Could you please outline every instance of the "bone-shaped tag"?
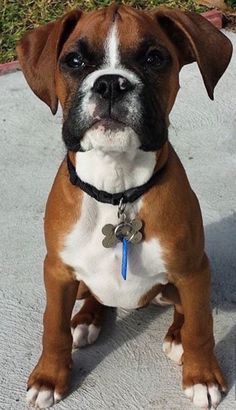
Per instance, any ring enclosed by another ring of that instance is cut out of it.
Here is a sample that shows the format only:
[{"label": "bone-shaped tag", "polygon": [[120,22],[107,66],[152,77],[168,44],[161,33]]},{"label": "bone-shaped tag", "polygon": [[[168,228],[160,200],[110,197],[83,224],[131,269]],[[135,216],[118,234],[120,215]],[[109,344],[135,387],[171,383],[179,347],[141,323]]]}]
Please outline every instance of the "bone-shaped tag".
[{"label": "bone-shaped tag", "polygon": [[137,218],[129,222],[125,221],[120,223],[116,226],[109,224],[105,225],[102,229],[102,233],[106,236],[105,237],[102,242],[102,243],[105,248],[110,248],[116,245],[119,241],[123,241],[125,239],[133,244],[137,244],[137,243],[141,242],[143,236],[140,231],[144,223],[139,219]]}]

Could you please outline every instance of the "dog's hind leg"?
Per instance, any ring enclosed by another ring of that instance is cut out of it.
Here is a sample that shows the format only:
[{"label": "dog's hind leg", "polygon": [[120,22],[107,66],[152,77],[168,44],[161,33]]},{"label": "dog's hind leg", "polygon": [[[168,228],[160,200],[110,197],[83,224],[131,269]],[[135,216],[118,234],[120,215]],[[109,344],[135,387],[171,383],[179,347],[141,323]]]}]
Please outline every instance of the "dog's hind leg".
[{"label": "dog's hind leg", "polygon": [[106,307],[100,303],[95,299],[93,295],[91,295],[85,298],[82,306],[78,313],[74,315],[71,321],[71,327],[73,339],[73,347],[76,348],[82,347],[95,342],[99,335],[103,321],[104,311]]},{"label": "dog's hind leg", "polygon": [[174,315],[173,322],[168,331],[164,339],[163,346],[163,350],[167,357],[169,358],[181,366],[182,362],[183,348],[181,340],[181,329],[184,322],[184,315],[178,311],[176,306],[175,304],[174,311]]},{"label": "dog's hind leg", "polygon": [[184,317],[179,295],[177,288],[173,284],[169,283],[163,287],[161,293],[157,297],[155,301],[162,305],[167,305],[174,304],[174,315],[173,322],[168,331],[164,339],[163,346],[163,350],[167,357],[174,361],[178,364],[182,364],[182,359],[183,349],[181,341],[181,329],[184,322]]}]

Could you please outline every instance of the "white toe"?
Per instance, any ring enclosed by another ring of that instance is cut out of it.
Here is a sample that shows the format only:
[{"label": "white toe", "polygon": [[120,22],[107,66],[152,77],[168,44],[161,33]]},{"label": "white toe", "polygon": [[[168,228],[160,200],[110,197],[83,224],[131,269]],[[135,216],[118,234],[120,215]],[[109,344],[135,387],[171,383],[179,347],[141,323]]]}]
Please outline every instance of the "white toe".
[{"label": "white toe", "polygon": [[171,348],[172,342],[168,341],[169,340],[164,340],[162,347],[164,353],[167,355],[171,352]]},{"label": "white toe", "polygon": [[35,403],[37,408],[42,409],[44,409],[50,407],[54,404],[54,391],[52,390],[46,390],[45,388],[41,388],[38,394],[38,396]]},{"label": "white toe", "polygon": [[182,364],[182,361],[183,347],[181,343],[177,343],[174,341],[165,340],[163,344],[163,350],[167,357],[174,361],[175,362],[180,365]]},{"label": "white toe", "polygon": [[193,399],[194,391],[193,386],[189,386],[191,387],[188,387],[184,389],[184,394],[185,392],[186,397],[192,401]]},{"label": "white toe", "polygon": [[86,345],[87,344],[88,332],[88,326],[85,324],[81,324],[76,327],[73,332],[73,346],[76,347],[82,347]]},{"label": "white toe", "polygon": [[221,393],[218,386],[216,385],[212,385],[208,387],[208,391],[211,398],[211,404],[213,408],[216,408],[220,402],[221,400]]},{"label": "white toe", "polygon": [[35,401],[38,395],[39,389],[38,389],[35,387],[31,387],[27,392],[26,396],[26,400],[27,404],[31,406],[35,404]]},{"label": "white toe", "polygon": [[208,398],[207,386],[203,384],[195,384],[193,388],[194,389],[193,404],[198,407],[206,409],[208,406],[209,405]]},{"label": "white toe", "polygon": [[97,327],[93,324],[91,324],[90,326],[89,324],[88,333],[88,343],[91,344],[95,342],[99,335],[101,328],[102,327]]},{"label": "white toe", "polygon": [[93,324],[88,325],[86,324],[80,324],[72,331],[73,339],[73,347],[77,348],[80,347],[86,346],[87,344],[91,344],[95,342],[100,332],[101,328],[97,327]]},{"label": "white toe", "polygon": [[54,403],[57,403],[62,400],[62,396],[58,393],[55,391],[54,392]]}]

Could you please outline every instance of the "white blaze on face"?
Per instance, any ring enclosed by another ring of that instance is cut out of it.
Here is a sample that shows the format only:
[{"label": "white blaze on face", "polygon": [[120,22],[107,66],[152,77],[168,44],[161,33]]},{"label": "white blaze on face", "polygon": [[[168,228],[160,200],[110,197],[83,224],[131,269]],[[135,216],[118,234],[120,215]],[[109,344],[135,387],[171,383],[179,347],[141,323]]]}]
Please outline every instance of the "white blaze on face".
[{"label": "white blaze on face", "polygon": [[114,23],[111,28],[108,34],[105,45],[105,65],[110,67],[112,68],[116,68],[120,66],[119,42],[119,37],[117,25],[118,24]]},{"label": "white blaze on face", "polygon": [[[99,120],[99,109],[96,115],[96,106],[102,103],[99,99],[97,102],[93,89],[95,82],[101,77],[108,75],[115,75],[119,77],[120,88],[124,87],[127,79],[134,87],[135,91],[126,95],[123,101],[122,108],[126,107],[128,114],[126,119],[132,118],[133,123],[135,117],[138,122],[141,110],[138,97],[139,91],[142,86],[141,82],[136,73],[126,68],[121,64],[120,45],[118,26],[116,22],[108,28],[107,36],[104,40],[104,55],[103,62],[100,68],[94,71],[87,76],[82,83],[81,90],[84,95],[82,100],[81,109],[82,118],[89,122],[91,118]],[[133,151],[138,149],[140,145],[140,141],[138,136],[134,130],[129,126],[122,126],[121,129],[106,129],[101,125],[95,128],[92,127],[87,129],[81,142],[81,146],[84,151],[99,150],[105,152],[120,152]]]},{"label": "white blaze on face", "polygon": [[121,63],[119,48],[120,43],[119,38],[118,28],[116,23],[114,23],[109,30],[104,44],[105,52],[105,56],[103,61],[103,65],[98,69],[93,72],[86,77],[82,84],[81,90],[85,95],[85,101],[82,108],[85,110],[89,100],[91,96],[91,90],[96,80],[100,77],[104,75],[118,75],[125,78],[135,85],[140,85],[141,87],[141,82],[138,76],[132,71],[123,67]]}]

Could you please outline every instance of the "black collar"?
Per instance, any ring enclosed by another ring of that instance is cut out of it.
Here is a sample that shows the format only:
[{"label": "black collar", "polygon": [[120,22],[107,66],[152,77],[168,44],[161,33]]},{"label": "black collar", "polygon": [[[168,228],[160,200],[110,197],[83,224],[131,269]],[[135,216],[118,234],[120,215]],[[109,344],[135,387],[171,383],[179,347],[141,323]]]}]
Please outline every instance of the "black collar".
[{"label": "black collar", "polygon": [[77,174],[74,166],[69,157],[69,154],[67,154],[67,164],[70,178],[70,182],[81,189],[89,195],[98,201],[104,203],[108,203],[114,205],[119,205],[122,198],[122,203],[131,203],[135,201],[156,184],[157,180],[163,172],[166,164],[163,165],[160,169],[156,171],[148,181],[144,184],[135,188],[131,188],[123,192],[112,194],[102,190],[99,190],[95,187],[81,180]]}]

